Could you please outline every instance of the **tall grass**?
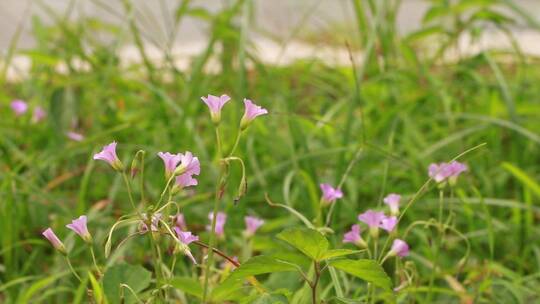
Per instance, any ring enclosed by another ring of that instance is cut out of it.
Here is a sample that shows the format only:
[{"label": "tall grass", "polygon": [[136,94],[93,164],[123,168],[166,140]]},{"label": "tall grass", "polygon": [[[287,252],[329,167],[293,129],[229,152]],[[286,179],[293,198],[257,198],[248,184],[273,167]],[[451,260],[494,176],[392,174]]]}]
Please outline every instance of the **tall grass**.
[{"label": "tall grass", "polygon": [[[69,12],[54,12],[43,4],[42,9],[55,21],[50,26],[34,15],[31,24],[36,43],[32,49],[19,50],[16,35],[3,64],[9,64],[13,54],[26,54],[32,62],[28,76],[14,83],[2,75],[0,136],[0,301],[8,303],[52,303],[85,302],[88,281],[78,282],[72,279],[61,260],[39,234],[46,226],[60,227],[81,213],[89,213],[96,240],[104,241],[108,228],[130,207],[121,179],[106,173],[90,159],[97,147],[116,139],[120,144],[123,161],[140,149],[148,151],[145,190],[150,198],[158,197],[162,186],[161,163],[153,155],[159,151],[193,151],[202,161],[203,172],[197,192],[180,202],[194,231],[203,231],[213,203],[212,191],[217,172],[211,164],[215,151],[213,130],[199,97],[209,93],[234,95],[236,111],[226,112],[224,119],[239,119],[241,97],[246,96],[267,107],[271,114],[263,123],[257,122],[241,142],[241,157],[247,160],[249,192],[237,205],[227,196],[224,209],[229,215],[227,229],[231,239],[218,245],[232,256],[242,254],[234,235],[240,235],[244,214],[257,214],[267,220],[260,236],[254,239],[253,251],[266,253],[286,250],[272,235],[300,222],[295,216],[266,204],[265,193],[273,200],[300,211],[308,220],[316,217],[319,182],[341,182],[345,197],[335,208],[332,220],[334,232],[329,237],[333,246],[340,246],[342,234],[355,222],[358,212],[379,205],[383,196],[394,191],[410,199],[427,179],[427,166],[432,162],[445,161],[472,147],[486,143],[462,158],[471,169],[455,190],[444,199],[450,210],[448,225],[452,230],[444,238],[444,247],[436,249],[437,229],[429,219],[438,217],[438,190],[428,188],[403,218],[413,253],[404,266],[414,282],[396,297],[398,302],[534,303],[540,298],[540,232],[538,228],[540,192],[540,100],[538,60],[522,53],[518,45],[511,51],[486,50],[470,56],[456,51],[459,39],[467,32],[475,37],[488,26],[512,37],[511,25],[517,22],[538,30],[538,22],[512,1],[432,1],[421,30],[402,37],[395,27],[401,0],[354,0],[350,3],[356,18],[356,31],[347,34],[347,42],[336,41],[340,46],[351,45],[350,66],[330,66],[318,60],[305,59],[286,66],[271,66],[258,61],[248,34],[255,21],[251,14],[256,2],[236,0],[214,14],[189,1],[180,1],[171,13],[166,44],[159,46],[166,60],[160,65],[148,58],[144,46],[153,40],[133,15],[139,14],[131,2],[126,0],[118,14],[128,26],[120,27],[91,18],[72,19]],[[188,70],[176,68],[170,48],[183,18],[199,18],[207,23],[210,35],[205,50],[193,59]],[[365,292],[363,284],[341,277],[322,277],[322,297],[333,303],[340,292],[359,299]],[[8,102],[15,98],[27,99],[32,106],[42,105],[48,112],[46,123],[34,124],[11,115]],[[127,261],[146,261],[148,244],[141,240],[126,244],[112,260],[125,256]],[[267,288],[297,290],[302,285],[288,274],[272,274],[263,280]],[[138,49],[141,63],[122,66],[119,50],[128,36]],[[61,235],[72,250],[74,265],[90,257],[73,234]],[[221,131],[226,150],[233,145],[236,129],[224,125]],[[83,142],[72,142],[64,135],[73,129],[85,135]],[[178,272],[189,277],[194,267],[179,262]],[[207,73],[211,60],[218,58],[220,73]],[[305,303],[302,289],[290,297],[292,303]],[[187,303],[194,299],[179,290],[176,297]],[[230,179],[238,181],[241,172],[233,168]],[[93,4],[107,10],[107,3],[95,0]],[[58,65],[65,65],[65,72],[58,73]],[[337,292],[335,281],[342,283]]]}]

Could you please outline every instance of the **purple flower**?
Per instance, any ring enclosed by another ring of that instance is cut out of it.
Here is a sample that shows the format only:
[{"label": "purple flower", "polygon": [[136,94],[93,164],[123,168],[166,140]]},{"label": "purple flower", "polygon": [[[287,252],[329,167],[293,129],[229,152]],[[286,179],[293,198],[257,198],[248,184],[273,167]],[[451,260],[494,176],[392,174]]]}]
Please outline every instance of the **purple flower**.
[{"label": "purple flower", "polygon": [[361,236],[361,230],[359,225],[357,224],[351,226],[351,230],[345,233],[343,237],[343,243],[351,243],[363,248],[367,247],[367,245]]},{"label": "purple flower", "polygon": [[178,213],[175,217],[176,227],[179,227],[182,231],[186,231],[187,230],[187,226],[186,224],[184,215],[182,213]]},{"label": "purple flower", "polygon": [[178,164],[181,160],[182,154],[172,154],[168,152],[160,152],[156,154],[163,160],[165,168],[165,174],[168,179],[174,172]]},{"label": "purple flower", "polygon": [[367,224],[369,228],[378,228],[382,220],[385,216],[383,212],[379,212],[371,210],[367,210],[367,211],[363,213],[358,216],[358,220]]},{"label": "purple flower", "polygon": [[105,161],[111,165],[115,170],[121,171],[123,168],[123,166],[121,162],[118,158],[116,154],[116,148],[117,144],[116,142],[112,142],[112,143],[103,147],[102,151],[94,155],[93,159],[96,160],[101,160]]},{"label": "purple flower", "polygon": [[392,216],[388,217],[384,217],[381,221],[380,227],[388,232],[392,232],[396,226],[398,222],[398,220],[396,216]]},{"label": "purple flower", "polygon": [[363,213],[358,216],[358,220],[368,225],[370,232],[370,233],[373,238],[377,238],[378,236],[378,227],[380,226],[382,219],[386,217],[385,216],[383,212],[378,212],[371,210],[367,210],[367,211]]},{"label": "purple flower", "polygon": [[333,188],[331,185],[322,183],[324,184],[320,184],[320,187],[323,193],[322,199],[323,199],[324,204],[330,204],[343,197],[343,194],[341,190],[336,188]]},{"label": "purple flower", "polygon": [[195,235],[192,235],[192,233],[188,231],[183,231],[178,227],[174,227],[175,232],[176,232],[179,239],[183,244],[188,245],[193,242],[199,240],[199,237]]},{"label": "purple flower", "polygon": [[394,215],[398,215],[399,213],[399,204],[401,199],[401,195],[393,193],[392,193],[388,195],[383,199],[383,201],[384,203],[389,206],[391,214]]},{"label": "purple flower", "polygon": [[243,219],[245,220],[246,228],[245,234],[249,237],[249,236],[253,236],[258,229],[259,227],[263,225],[265,221],[256,217],[252,216],[247,216]]},{"label": "purple flower", "polygon": [[70,229],[76,233],[85,241],[89,243],[92,242],[92,237],[87,228],[87,218],[84,214],[78,218],[73,220],[71,224],[66,225],[66,227]]},{"label": "purple flower", "polygon": [[42,232],[42,235],[49,240],[49,241],[53,246],[55,249],[59,251],[63,254],[68,254],[64,245],[56,235],[51,228],[47,228],[46,230]]},{"label": "purple flower", "polygon": [[199,175],[200,173],[200,163],[198,159],[198,157],[193,156],[192,152],[187,151],[183,154],[181,153],[177,154],[180,156],[180,165],[175,169],[174,173],[178,176],[187,173],[190,175]]},{"label": "purple flower", "polygon": [[82,134],[72,131],[70,131],[66,133],[66,136],[70,139],[74,141],[80,142],[80,141],[84,140],[84,136]]},{"label": "purple flower", "polygon": [[195,186],[199,184],[198,183],[197,179],[193,178],[188,172],[185,173],[177,177],[176,178],[176,186],[180,189],[191,186]]},{"label": "purple flower", "polygon": [[455,184],[459,175],[464,172],[468,170],[468,168],[466,165],[456,161],[452,161],[452,162],[448,164],[449,178],[449,182],[452,186],[453,185]]},{"label": "purple flower", "polygon": [[252,101],[248,99],[244,99],[245,111],[243,116],[241,120],[241,129],[243,130],[248,127],[251,122],[258,116],[268,114],[268,111],[260,106],[256,105]]},{"label": "purple flower", "polygon": [[212,121],[217,124],[220,122],[221,118],[221,110],[224,105],[230,100],[230,97],[226,95],[221,95],[220,97],[212,95],[209,94],[207,97],[201,97],[202,101],[209,107],[211,114]]},{"label": "purple flower", "polygon": [[451,163],[442,163],[438,164],[434,163],[430,164],[428,171],[429,176],[437,182],[441,184],[447,180],[453,185],[457,181],[457,177],[462,173],[468,170],[468,167],[465,165],[456,161],[452,161]]},{"label": "purple flower", "polygon": [[186,255],[191,259],[194,264],[198,264],[197,263],[190,250],[189,249],[188,245],[193,242],[199,240],[199,236],[192,235],[192,233],[188,231],[182,231],[179,227],[175,227],[174,229],[180,241],[180,243],[177,249]]},{"label": "purple flower", "polygon": [[409,248],[408,244],[404,241],[399,239],[395,239],[393,242],[391,249],[389,253],[390,256],[394,256],[396,255],[400,257],[408,256],[409,252]]},{"label": "purple flower", "polygon": [[[224,226],[226,222],[227,216],[226,214],[222,212],[218,212],[217,214],[215,228],[215,232],[217,236],[222,237],[224,236]],[[213,213],[209,213],[208,217],[211,223],[213,221]],[[212,231],[212,227],[211,224],[210,225],[206,227],[208,231]]]},{"label": "purple flower", "polygon": [[188,151],[184,154],[178,154],[180,157],[180,165],[176,168],[174,172],[177,176],[174,190],[175,192],[186,187],[198,185],[197,179],[193,178],[193,175],[200,175],[200,163],[197,157],[194,157],[191,152]]},{"label": "purple flower", "polygon": [[11,103],[11,108],[15,114],[16,116],[20,116],[26,113],[28,109],[28,105],[25,101],[21,100],[13,100]]},{"label": "purple flower", "polygon": [[33,123],[37,123],[41,121],[46,117],[46,113],[44,109],[42,107],[38,106],[34,108],[32,117],[32,121]]},{"label": "purple flower", "polygon": [[439,164],[433,163],[429,165],[428,169],[428,173],[429,177],[430,177],[438,183],[445,181],[448,176],[450,175],[449,172],[448,167],[446,163],[441,163]]}]

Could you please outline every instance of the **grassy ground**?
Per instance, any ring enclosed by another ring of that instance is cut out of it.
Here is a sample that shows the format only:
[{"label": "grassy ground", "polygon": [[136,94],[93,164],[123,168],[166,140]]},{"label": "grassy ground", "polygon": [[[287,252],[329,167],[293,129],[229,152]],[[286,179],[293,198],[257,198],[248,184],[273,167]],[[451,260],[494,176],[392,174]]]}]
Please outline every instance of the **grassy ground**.
[{"label": "grassy ground", "polygon": [[[447,161],[470,148],[478,147],[461,158],[470,168],[453,190],[444,193],[446,223],[452,227],[441,237],[436,227],[439,191],[429,183],[399,224],[413,252],[401,265],[411,277],[409,285],[396,295],[399,302],[535,303],[540,300],[540,232],[538,228],[540,213],[540,86],[539,62],[516,51],[503,53],[490,51],[452,61],[441,60],[445,51],[452,48],[458,35],[481,28],[481,21],[455,21],[470,12],[483,11],[483,21],[504,29],[508,22],[491,11],[492,6],[471,6],[437,18],[448,18],[456,23],[442,31],[426,33],[444,22],[433,17],[423,30],[407,38],[397,36],[392,27],[393,1],[372,7],[358,0],[356,7],[360,32],[348,34],[352,44],[361,46],[364,58],[355,58],[348,67],[327,66],[323,62],[307,60],[283,67],[264,65],[252,55],[240,16],[250,6],[241,1],[214,16],[206,16],[211,27],[211,38],[206,52],[195,58],[189,71],[179,71],[169,63],[159,66],[147,61],[138,65],[118,66],[118,43],[126,37],[105,43],[92,39],[99,34],[115,36],[116,31],[90,20],[74,24],[61,18],[50,28],[35,20],[36,48],[24,52],[33,60],[29,77],[17,82],[2,81],[0,133],[0,300],[6,303],[61,303],[86,300],[84,285],[72,279],[64,261],[40,235],[45,227],[52,226],[70,248],[74,266],[83,273],[90,255],[73,233],[67,233],[62,227],[79,214],[89,214],[91,230],[101,249],[110,226],[131,208],[121,178],[90,158],[104,145],[116,139],[120,157],[128,165],[139,148],[147,151],[145,190],[148,203],[156,199],[164,185],[161,161],[154,155],[159,151],[191,151],[201,159],[202,171],[197,188],[178,200],[191,230],[206,240],[207,213],[211,211],[216,177],[214,131],[201,95],[226,93],[234,99],[224,110],[222,133],[225,149],[233,146],[237,122],[243,111],[242,98],[248,97],[267,108],[271,114],[258,120],[240,142],[239,156],[247,163],[248,193],[238,204],[232,203],[241,172],[234,165],[222,208],[228,215],[225,238],[217,247],[244,262],[241,235],[244,215],[255,214],[267,221],[252,243],[255,254],[284,250],[274,235],[287,227],[302,225],[297,218],[281,208],[273,208],[265,202],[265,193],[274,201],[295,208],[310,220],[316,217],[320,182],[336,184],[345,176],[343,200],[338,201],[331,226],[335,233],[327,235],[332,245],[341,248],[342,233],[355,223],[357,213],[382,206],[382,198],[389,192],[401,193],[408,200],[427,182],[427,166],[432,162]],[[270,290],[289,289],[291,302],[309,303],[298,277],[276,273],[261,279]],[[148,245],[143,239],[129,242],[111,264],[122,260],[150,268]],[[16,118],[8,107],[13,98],[26,99],[32,107],[43,106],[49,114],[43,123],[32,124],[29,115]],[[366,284],[342,276],[346,296],[358,300],[366,294]],[[323,276],[319,294],[330,303],[337,302],[329,276]],[[222,72],[215,75],[203,72],[210,57],[218,57]],[[196,269],[182,259],[176,270],[179,276],[190,276]],[[80,142],[69,140],[65,134],[73,129],[86,137]],[[178,19],[204,14],[179,7]],[[385,266],[397,287],[404,278],[393,274],[394,265]],[[69,64],[75,57],[90,67],[83,71]],[[136,42],[141,33],[134,23],[128,33]],[[55,68],[60,63],[67,64],[67,73],[58,73]],[[365,19],[366,11],[379,12],[375,20]],[[178,299],[195,301],[180,291]],[[139,197],[141,187],[135,187],[135,196]]]}]

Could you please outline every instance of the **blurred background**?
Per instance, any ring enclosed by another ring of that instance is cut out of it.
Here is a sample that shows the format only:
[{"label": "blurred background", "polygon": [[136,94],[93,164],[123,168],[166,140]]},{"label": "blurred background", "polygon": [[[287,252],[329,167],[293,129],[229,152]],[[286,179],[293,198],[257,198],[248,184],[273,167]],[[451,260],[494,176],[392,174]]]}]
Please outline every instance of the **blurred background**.
[{"label": "blurred background", "polygon": [[[440,272],[433,271],[435,229],[417,225],[410,231],[412,284],[403,294],[403,298],[452,303],[536,303],[540,297],[540,126],[540,0],[390,0],[248,1],[142,0],[30,1],[0,0],[0,284],[0,302],[70,303],[77,285],[65,271],[65,265],[39,233],[51,225],[72,251],[74,264],[84,268],[89,257],[73,234],[63,228],[73,217],[89,213],[89,226],[98,243],[103,241],[110,226],[130,208],[121,178],[91,158],[105,144],[117,140],[119,157],[128,165],[139,148],[147,151],[146,183],[135,187],[135,196],[145,204],[156,200],[163,186],[163,169],[157,151],[181,152],[190,150],[201,159],[202,169],[198,185],[178,198],[190,229],[206,240],[205,228],[217,171],[213,162],[216,152],[213,126],[200,96],[228,94],[233,100],[224,109],[222,128],[225,148],[232,147],[245,96],[268,109],[269,115],[256,119],[237,149],[247,165],[249,192],[236,206],[233,202],[241,170],[233,168],[223,210],[229,214],[226,230],[227,239],[219,247],[232,255],[239,255],[244,215],[256,215],[268,221],[253,242],[256,254],[287,250],[273,235],[287,227],[300,224],[297,218],[266,203],[265,197],[294,208],[310,219],[316,216],[319,199],[318,183],[343,184],[344,199],[338,202],[332,221],[331,245],[340,247],[343,232],[356,222],[357,213],[382,206],[382,198],[392,191],[409,200],[427,179],[428,164],[448,160],[476,146],[460,159],[470,168],[446,199],[450,212],[449,223],[462,235],[449,235],[439,256]],[[408,210],[400,227],[437,216],[437,189],[431,188]],[[148,259],[145,242],[135,240],[110,262],[140,263]],[[297,278],[272,274],[264,284],[270,288],[297,288]],[[9,105],[17,98],[28,103],[28,111],[17,115]],[[32,116],[39,107],[47,113],[41,120]],[[438,287],[436,294],[424,298],[432,283]],[[346,292],[353,295],[359,285],[351,283]],[[191,273],[188,266],[179,270],[183,276]],[[49,280],[48,273],[59,273]]]}]

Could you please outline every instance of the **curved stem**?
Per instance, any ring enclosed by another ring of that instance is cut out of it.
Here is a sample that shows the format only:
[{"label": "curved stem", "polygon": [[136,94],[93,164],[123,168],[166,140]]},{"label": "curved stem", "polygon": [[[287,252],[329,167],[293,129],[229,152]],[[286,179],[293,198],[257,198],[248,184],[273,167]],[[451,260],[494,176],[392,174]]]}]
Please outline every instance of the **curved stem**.
[{"label": "curved stem", "polygon": [[90,249],[93,262],[95,268],[100,277],[104,275],[103,274],[100,269],[97,263],[97,258],[96,260],[94,249],[92,244],[90,244]]},{"label": "curved stem", "polygon": [[[219,250],[215,248],[212,248],[212,251],[220,256],[236,267],[240,267],[240,263],[235,260],[231,257],[227,256],[226,254]],[[195,244],[203,248],[209,249],[209,245],[207,245],[199,241],[196,241],[192,243]]]},{"label": "curved stem", "polygon": [[126,173],[122,171],[122,175],[128,192],[129,200],[132,206],[133,210],[134,210],[140,215],[138,208],[136,208],[133,197],[132,193],[132,189],[128,178]]},{"label": "curved stem", "polygon": [[159,208],[160,205],[162,201],[165,194],[169,188],[172,181],[174,180],[175,176],[176,175],[172,174],[171,175],[168,180],[165,187],[160,195],[160,197],[158,201],[155,206],[155,209]]},{"label": "curved stem", "polygon": [[74,269],[68,257],[66,255],[65,257],[70,270],[75,277],[80,281],[78,282],[82,282],[82,279],[81,278]]},{"label": "curved stem", "polygon": [[229,154],[228,153],[228,157],[232,156],[238,146],[241,136],[242,132],[242,131],[243,130],[239,130],[236,137],[235,142]]},{"label": "curved stem", "polygon": [[213,257],[216,238],[215,230],[220,199],[221,198],[222,184],[222,180],[224,176],[225,172],[224,164],[221,164],[222,153],[221,146],[221,140],[218,126],[216,126],[215,130],[217,149],[217,158],[219,169],[219,174],[218,178],[216,182],[216,187],[215,191],[213,212],[210,235],[209,244],[210,252],[209,250],[208,256],[205,267],[204,282],[203,292],[202,303],[206,303],[209,287],[210,269],[213,262]]}]

